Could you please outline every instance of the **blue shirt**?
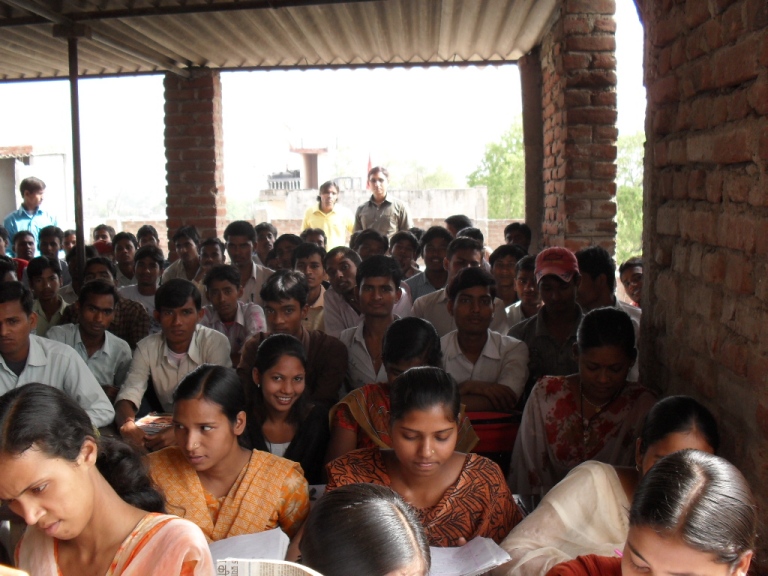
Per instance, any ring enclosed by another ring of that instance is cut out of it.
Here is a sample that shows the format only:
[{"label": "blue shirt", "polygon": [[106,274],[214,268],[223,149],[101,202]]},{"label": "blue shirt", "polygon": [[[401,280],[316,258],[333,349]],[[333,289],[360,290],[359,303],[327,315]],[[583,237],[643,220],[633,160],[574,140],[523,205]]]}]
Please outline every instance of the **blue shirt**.
[{"label": "blue shirt", "polygon": [[16,233],[20,231],[30,231],[34,236],[35,243],[36,247],[35,256],[41,255],[37,247],[39,231],[46,226],[57,226],[57,221],[55,217],[38,208],[34,214],[29,214],[22,206],[19,209],[9,214],[5,217],[3,225],[8,231],[10,238],[10,243],[5,252],[10,256],[14,258],[13,245],[13,238]]}]

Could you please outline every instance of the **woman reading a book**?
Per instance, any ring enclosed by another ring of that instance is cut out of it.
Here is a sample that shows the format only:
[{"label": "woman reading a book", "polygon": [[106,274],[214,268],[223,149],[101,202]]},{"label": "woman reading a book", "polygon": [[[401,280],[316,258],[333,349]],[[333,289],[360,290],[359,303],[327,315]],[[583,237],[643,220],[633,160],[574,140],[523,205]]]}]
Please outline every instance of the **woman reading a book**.
[{"label": "woman reading a book", "polygon": [[510,555],[511,561],[495,569],[494,576],[537,576],[545,573],[555,565],[585,554],[607,555],[623,545],[629,528],[627,512],[640,479],[664,456],[683,449],[696,449],[713,453],[719,448],[719,435],[715,419],[707,409],[693,398],[685,396],[672,396],[659,401],[649,412],[636,443],[635,467],[617,467],[596,461],[585,462],[574,469],[546,495],[536,509],[518,524],[501,545]]},{"label": "woman reading a book", "polygon": [[265,339],[258,347],[252,378],[256,385],[253,394],[253,402],[246,432],[254,449],[271,453],[299,463],[309,484],[323,484],[325,476],[323,462],[329,438],[328,410],[321,405],[311,404],[306,387],[306,364],[305,349],[299,340],[289,334],[273,334]]},{"label": "woman reading a book", "polygon": [[667,456],[654,465],[637,487],[629,514],[629,531],[623,551],[612,557],[586,555],[556,566],[548,572],[548,576],[634,576],[644,574],[695,574],[701,576],[745,576],[748,572],[755,548],[758,517],[755,499],[744,477],[734,466],[719,457],[696,450],[683,450]]},{"label": "woman reading a book", "polygon": [[[382,360],[387,374],[388,382],[367,384],[352,391],[331,409],[331,438],[328,450],[327,461],[332,460],[357,448],[372,448],[377,446],[383,449],[391,448],[390,425],[390,391],[392,383],[398,375],[413,367],[424,366],[440,367],[442,356],[440,338],[434,327],[426,320],[415,317],[406,317],[393,322],[386,331],[382,347]],[[469,453],[479,440],[467,417],[462,414],[460,421],[456,450]]]},{"label": "woman reading a book", "polygon": [[412,505],[425,528],[431,546],[457,546],[478,536],[493,538],[498,544],[523,517],[514,501],[501,471],[495,463],[481,456],[456,452],[460,407],[460,395],[455,380],[439,368],[419,367],[406,371],[393,382],[391,395],[390,435],[393,449],[368,448],[352,451],[328,464],[328,492],[346,484],[371,483],[390,487]]},{"label": "woman reading a book", "polygon": [[263,451],[251,450],[244,445],[243,434],[246,428],[245,397],[239,378],[233,369],[210,365],[202,365],[183,379],[174,393],[174,408],[173,419],[177,446],[169,447],[149,455],[151,477],[164,493],[169,511],[190,520],[199,526],[209,541],[217,541],[228,537],[259,532],[279,527],[291,538],[308,514],[309,506],[307,483],[298,464]]},{"label": "woman reading a book", "polygon": [[76,401],[63,392],[43,384],[28,384],[0,396],[0,498],[29,525],[16,551],[16,565],[33,576],[66,576],[88,574],[103,574],[111,576],[141,576],[152,574],[187,576],[210,575],[214,569],[208,547],[202,533],[193,523],[165,514],[162,496],[152,487],[140,456],[122,442],[97,437],[89,417]]},{"label": "woman reading a book", "polygon": [[304,528],[300,546],[302,563],[320,573],[335,576],[427,576],[431,563],[429,545],[423,528],[414,510],[404,502],[400,496],[388,488],[371,484],[355,484],[341,487],[323,496],[313,507]]}]

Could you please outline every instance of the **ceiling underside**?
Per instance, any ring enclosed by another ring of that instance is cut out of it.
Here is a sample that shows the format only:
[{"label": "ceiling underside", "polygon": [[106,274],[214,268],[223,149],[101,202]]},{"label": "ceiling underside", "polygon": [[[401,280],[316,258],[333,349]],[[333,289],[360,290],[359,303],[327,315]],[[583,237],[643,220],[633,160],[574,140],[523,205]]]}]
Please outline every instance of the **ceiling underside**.
[{"label": "ceiling underside", "polygon": [[539,43],[559,0],[353,0],[349,2],[282,0],[0,0],[0,81],[60,78],[68,76],[68,41],[64,36],[86,34],[78,40],[78,67],[80,76],[126,75],[169,71],[184,74],[187,67],[204,66],[229,70],[246,69],[317,68],[505,63],[515,61]]}]

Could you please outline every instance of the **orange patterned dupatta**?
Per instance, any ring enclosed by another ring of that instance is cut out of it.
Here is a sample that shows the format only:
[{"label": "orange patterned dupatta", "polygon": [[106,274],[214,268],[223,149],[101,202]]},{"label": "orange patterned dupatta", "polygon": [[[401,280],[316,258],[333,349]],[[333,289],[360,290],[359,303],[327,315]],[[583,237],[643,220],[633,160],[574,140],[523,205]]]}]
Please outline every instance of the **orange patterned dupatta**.
[{"label": "orange patterned dupatta", "polygon": [[254,450],[247,465],[243,469],[227,495],[219,501],[205,491],[196,472],[188,463],[179,447],[170,447],[149,455],[150,473],[155,482],[165,495],[169,511],[193,522],[199,526],[209,541],[217,541],[228,537],[258,532],[280,527],[289,537],[293,536],[309,512],[308,487],[299,464],[264,452]]},{"label": "orange patterned dupatta", "polygon": [[[390,416],[390,385],[385,383],[373,383],[354,389],[332,408],[329,416],[331,429],[336,424],[348,429],[357,428],[358,436],[358,443],[357,448],[367,448],[378,447],[382,449],[391,448],[391,439],[389,434]],[[468,453],[475,447],[479,439],[465,413],[464,405],[462,404],[459,416],[459,426],[456,451]]]},{"label": "orange patterned dupatta", "polygon": [[[190,522],[173,516],[153,513],[145,515],[120,546],[110,567],[105,576],[144,576],[148,574],[161,574],[169,576],[208,576],[213,573],[214,568],[207,543],[199,528]],[[25,534],[16,552],[16,565],[36,576],[60,576],[58,565],[58,541],[31,526]]]}]

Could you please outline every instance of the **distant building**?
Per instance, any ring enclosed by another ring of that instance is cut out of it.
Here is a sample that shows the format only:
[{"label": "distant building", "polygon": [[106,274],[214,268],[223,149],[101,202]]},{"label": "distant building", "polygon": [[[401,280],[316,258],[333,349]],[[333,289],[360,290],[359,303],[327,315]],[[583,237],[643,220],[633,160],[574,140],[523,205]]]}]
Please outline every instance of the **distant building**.
[{"label": "distant building", "polygon": [[290,170],[285,172],[273,173],[268,178],[268,188],[272,190],[301,190],[301,177],[300,170]]}]

